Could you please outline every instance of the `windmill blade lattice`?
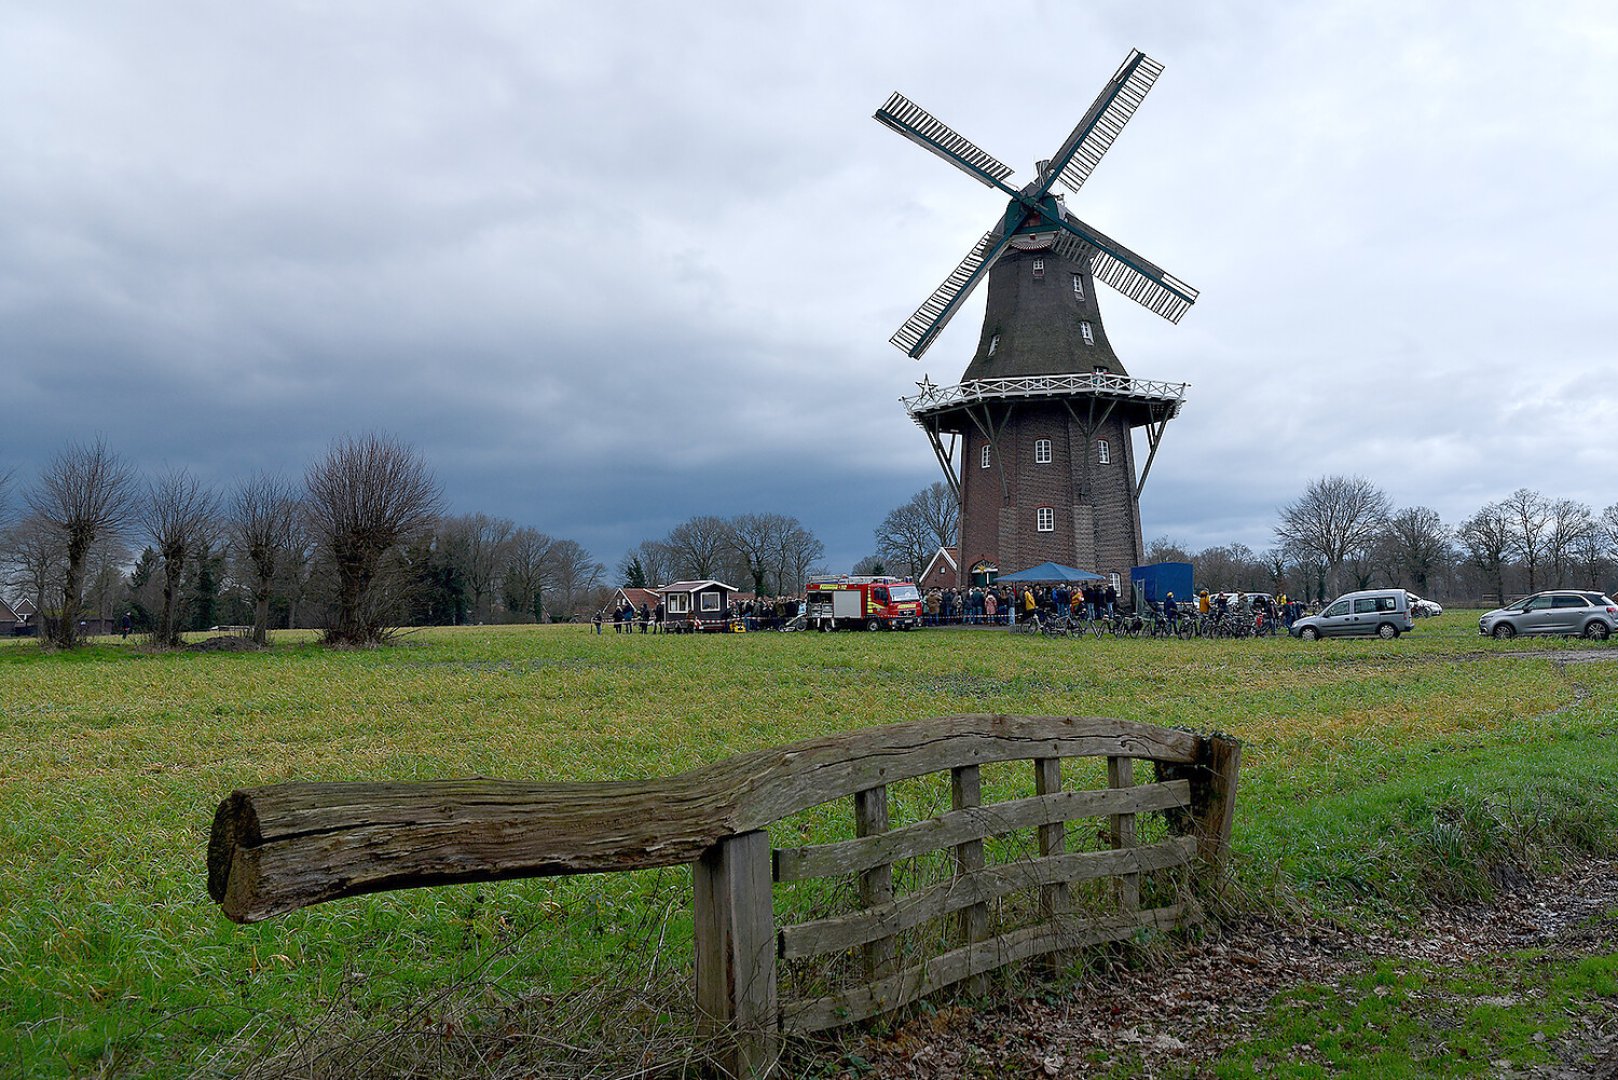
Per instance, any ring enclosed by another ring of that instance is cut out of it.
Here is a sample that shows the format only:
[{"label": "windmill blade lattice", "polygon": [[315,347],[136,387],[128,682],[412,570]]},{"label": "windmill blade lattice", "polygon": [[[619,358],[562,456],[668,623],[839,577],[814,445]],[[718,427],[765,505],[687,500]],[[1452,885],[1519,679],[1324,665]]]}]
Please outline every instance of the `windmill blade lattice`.
[{"label": "windmill blade lattice", "polygon": [[936,338],[970,293],[1010,245],[1010,236],[1004,236],[996,243],[994,232],[985,234],[973,247],[959,265],[888,341],[918,359]]},{"label": "windmill blade lattice", "polygon": [[1071,192],[1077,193],[1134,113],[1163,70],[1163,66],[1137,50],[1132,51],[1052,159],[1050,175],[1044,178],[1035,197],[1044,194],[1058,178]]},{"label": "windmill blade lattice", "polygon": [[932,152],[987,186],[1005,188],[1003,181],[1014,172],[1012,168],[999,161],[901,94],[896,91],[874,115],[879,122]]},{"label": "windmill blade lattice", "polygon": [[1053,250],[1076,263],[1087,263],[1094,277],[1124,295],[1171,322],[1177,323],[1196,301],[1200,292],[1113,240],[1081,223],[1083,230],[1063,221],[1064,232],[1054,241]]}]

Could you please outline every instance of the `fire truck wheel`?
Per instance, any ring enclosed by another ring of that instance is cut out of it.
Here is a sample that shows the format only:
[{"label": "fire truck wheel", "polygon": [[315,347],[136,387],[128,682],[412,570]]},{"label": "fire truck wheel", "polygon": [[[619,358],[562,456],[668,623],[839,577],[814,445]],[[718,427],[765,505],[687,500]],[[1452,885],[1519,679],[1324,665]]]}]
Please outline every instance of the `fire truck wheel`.
[{"label": "fire truck wheel", "polygon": [[866,629],[873,632],[877,631],[881,629],[881,621],[875,618],[867,620]]},{"label": "fire truck wheel", "polygon": [[821,619],[818,625],[818,629],[822,632],[830,632],[834,627],[833,621],[828,619]]}]

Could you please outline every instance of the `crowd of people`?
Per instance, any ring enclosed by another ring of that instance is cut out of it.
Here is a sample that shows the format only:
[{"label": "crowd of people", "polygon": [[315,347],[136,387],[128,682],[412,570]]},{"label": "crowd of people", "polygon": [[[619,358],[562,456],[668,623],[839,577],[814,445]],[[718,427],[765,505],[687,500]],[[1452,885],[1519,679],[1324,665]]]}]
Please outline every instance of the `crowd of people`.
[{"label": "crowd of people", "polygon": [[[929,590],[923,597],[923,626],[1005,626],[1060,618],[1089,622],[1136,614],[1109,581],[1082,585],[993,585]],[[743,599],[731,602],[725,611],[667,616],[663,602],[635,605],[627,600],[596,612],[592,619],[595,633],[649,633],[685,632],[739,627],[750,631],[787,629],[803,611],[803,596]],[[1303,600],[1260,593],[1202,591],[1181,600],[1171,593],[1140,616],[1165,620],[1172,631],[1185,619],[1236,620],[1260,635],[1285,630],[1310,609]]]},{"label": "crowd of people", "polygon": [[1002,584],[955,589],[932,589],[924,596],[924,625],[1013,623],[1027,620],[1041,612],[1093,619],[1110,616],[1119,610],[1120,599],[1117,589],[1109,582],[1073,587],[1062,584],[1051,586],[1028,585],[1019,588]]}]

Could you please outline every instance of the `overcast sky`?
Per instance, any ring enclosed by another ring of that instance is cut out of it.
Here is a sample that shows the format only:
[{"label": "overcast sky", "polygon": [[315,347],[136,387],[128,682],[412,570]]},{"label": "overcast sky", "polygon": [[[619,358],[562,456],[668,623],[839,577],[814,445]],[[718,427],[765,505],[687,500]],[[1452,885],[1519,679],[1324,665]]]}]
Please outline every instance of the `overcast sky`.
[{"label": "overcast sky", "polygon": [[30,3],[0,0],[0,464],[26,483],[65,439],[99,435],[146,471],[182,465],[221,485],[260,468],[298,476],[337,434],[388,430],[424,451],[456,512],[481,510],[581,541],[606,563],[696,513],[786,512],[823,538],[834,570],[869,552],[882,514],[939,476],[926,440],[897,403],[923,377],[955,383],[978,340],[982,291],[919,363],[886,340],[990,225],[1005,201],[871,120],[871,112],[898,89],[1029,179],[1034,161],[1051,154],[1132,46],[1167,68],[1071,209],[1203,292],[1178,327],[1103,289],[1108,335],[1132,375],[1192,384],[1154,465],[1143,504],[1145,537],[1269,547],[1274,511],[1320,475],[1355,472],[1452,523],[1521,486],[1603,507],[1613,503],[1618,322],[1618,10],[1604,0],[1556,3],[736,3]]}]

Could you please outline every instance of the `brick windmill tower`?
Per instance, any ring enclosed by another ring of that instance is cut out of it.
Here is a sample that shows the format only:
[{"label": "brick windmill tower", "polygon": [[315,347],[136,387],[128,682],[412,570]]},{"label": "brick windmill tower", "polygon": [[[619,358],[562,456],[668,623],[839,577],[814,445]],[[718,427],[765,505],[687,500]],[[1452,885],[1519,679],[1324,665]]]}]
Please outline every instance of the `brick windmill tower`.
[{"label": "brick windmill tower", "polygon": [[[1051,161],[1038,162],[1036,179],[1020,189],[1006,184],[1010,169],[896,92],[874,118],[1010,198],[1005,211],[949,277],[889,340],[918,359],[977,285],[988,278],[988,298],[980,342],[958,385],[939,388],[924,376],[918,395],[902,400],[911,417],[926,433],[961,507],[961,583],[1050,561],[1097,572],[1125,574],[1143,558],[1139,498],[1167,423],[1178,414],[1186,385],[1133,379],[1118,358],[1103,328],[1094,284],[1099,281],[1175,323],[1196,300],[1198,292],[1071,214],[1055,184],[1076,193],[1144,98],[1163,66],[1133,50]],[[1150,452],[1137,477],[1132,431],[1144,427]]]}]

